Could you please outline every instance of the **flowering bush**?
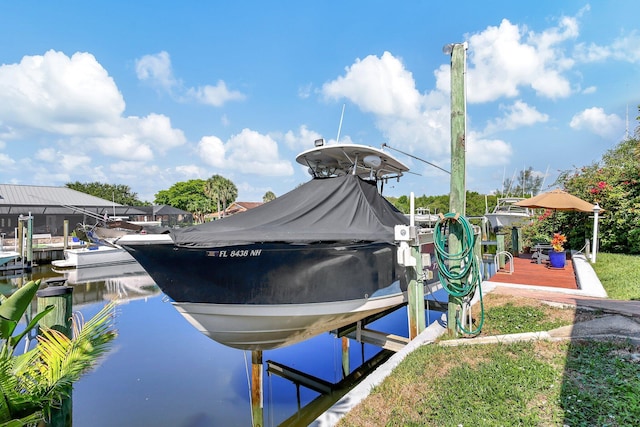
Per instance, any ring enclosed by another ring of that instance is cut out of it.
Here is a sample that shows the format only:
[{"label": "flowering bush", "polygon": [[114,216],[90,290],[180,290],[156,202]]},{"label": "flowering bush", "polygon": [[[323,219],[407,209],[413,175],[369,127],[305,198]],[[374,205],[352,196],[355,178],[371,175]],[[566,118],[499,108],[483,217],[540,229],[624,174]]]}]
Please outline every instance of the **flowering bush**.
[{"label": "flowering bush", "polygon": [[564,242],[565,244],[567,240],[565,236],[565,235],[558,233],[554,233],[553,239],[551,240],[551,244],[555,252],[562,252],[564,249]]}]

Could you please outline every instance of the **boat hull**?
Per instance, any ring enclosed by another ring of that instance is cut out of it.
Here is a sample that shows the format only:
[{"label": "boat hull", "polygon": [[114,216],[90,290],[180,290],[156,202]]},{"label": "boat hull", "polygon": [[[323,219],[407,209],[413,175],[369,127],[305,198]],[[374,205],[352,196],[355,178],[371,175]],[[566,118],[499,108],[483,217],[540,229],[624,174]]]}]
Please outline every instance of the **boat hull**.
[{"label": "boat hull", "polygon": [[94,246],[92,247],[87,247],[67,249],[64,252],[64,259],[51,261],[53,266],[59,268],[80,268],[114,264],[131,263],[136,262],[128,252],[121,248],[108,246]]},{"label": "boat hull", "polygon": [[0,251],[0,266],[1,266],[8,263],[13,260],[17,259],[20,255],[18,252],[12,251]]},{"label": "boat hull", "polygon": [[248,305],[242,306],[227,304],[173,303],[178,312],[198,330],[214,340],[230,347],[246,350],[265,350],[279,348],[300,342],[322,333],[354,323],[361,319],[407,302],[405,291],[377,298],[310,304]]},{"label": "boat hull", "polygon": [[396,246],[384,243],[340,244],[299,244],[269,243],[213,248],[196,248],[182,247],[171,244],[148,244],[130,245],[120,242],[145,269],[164,293],[172,299],[177,310],[198,329],[215,340],[229,346],[244,349],[270,349],[288,345],[348,324],[406,302],[407,281],[404,268],[396,264]]}]

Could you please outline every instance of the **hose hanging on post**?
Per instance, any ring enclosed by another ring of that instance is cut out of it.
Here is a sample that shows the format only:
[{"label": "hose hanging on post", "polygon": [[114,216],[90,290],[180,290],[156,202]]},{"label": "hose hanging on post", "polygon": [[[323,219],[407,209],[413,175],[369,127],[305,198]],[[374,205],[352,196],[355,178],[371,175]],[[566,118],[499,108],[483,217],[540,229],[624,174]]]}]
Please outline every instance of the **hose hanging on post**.
[{"label": "hose hanging on post", "polygon": [[[461,325],[460,318],[456,316],[457,328],[465,334],[474,335],[480,333],[484,322],[484,311],[482,295],[480,271],[477,258],[474,254],[474,248],[476,237],[472,226],[466,218],[454,213],[448,213],[444,215],[440,214],[440,218],[436,223],[434,234],[435,257],[437,262],[439,279],[447,293],[452,296],[463,299],[469,306],[477,288],[480,292],[479,297],[481,314],[478,327],[472,330],[468,330]],[[461,248],[458,253],[449,253],[448,240],[451,225],[459,223],[462,229]],[[451,265],[459,268],[451,269]],[[462,302],[459,308],[463,309]]]}]

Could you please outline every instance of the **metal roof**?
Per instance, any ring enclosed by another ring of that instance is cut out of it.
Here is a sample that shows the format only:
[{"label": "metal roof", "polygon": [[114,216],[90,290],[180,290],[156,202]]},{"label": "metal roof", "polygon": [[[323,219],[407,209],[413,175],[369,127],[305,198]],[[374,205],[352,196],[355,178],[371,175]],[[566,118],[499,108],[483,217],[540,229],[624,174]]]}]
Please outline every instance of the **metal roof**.
[{"label": "metal roof", "polygon": [[142,214],[143,212],[130,207],[121,205],[113,202],[65,187],[0,184],[0,212],[8,213],[10,208],[32,209],[32,211],[40,211],[52,214],[59,213],[68,213],[68,209],[73,207],[95,211],[103,211],[107,208],[116,210],[120,215],[126,211],[130,214]]}]

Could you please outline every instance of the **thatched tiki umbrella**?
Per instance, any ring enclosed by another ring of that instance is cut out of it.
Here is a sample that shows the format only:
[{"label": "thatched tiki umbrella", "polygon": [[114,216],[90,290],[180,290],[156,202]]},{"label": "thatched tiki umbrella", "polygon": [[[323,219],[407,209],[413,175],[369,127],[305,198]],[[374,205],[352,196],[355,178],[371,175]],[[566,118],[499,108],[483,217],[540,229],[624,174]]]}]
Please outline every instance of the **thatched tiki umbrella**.
[{"label": "thatched tiki umbrella", "polygon": [[596,256],[598,224],[598,215],[601,209],[598,204],[594,205],[568,193],[563,190],[558,189],[540,194],[534,197],[517,202],[514,205],[531,208],[541,208],[557,210],[569,211],[594,212],[594,230],[592,246],[592,255],[591,260],[594,264],[596,260]]}]

